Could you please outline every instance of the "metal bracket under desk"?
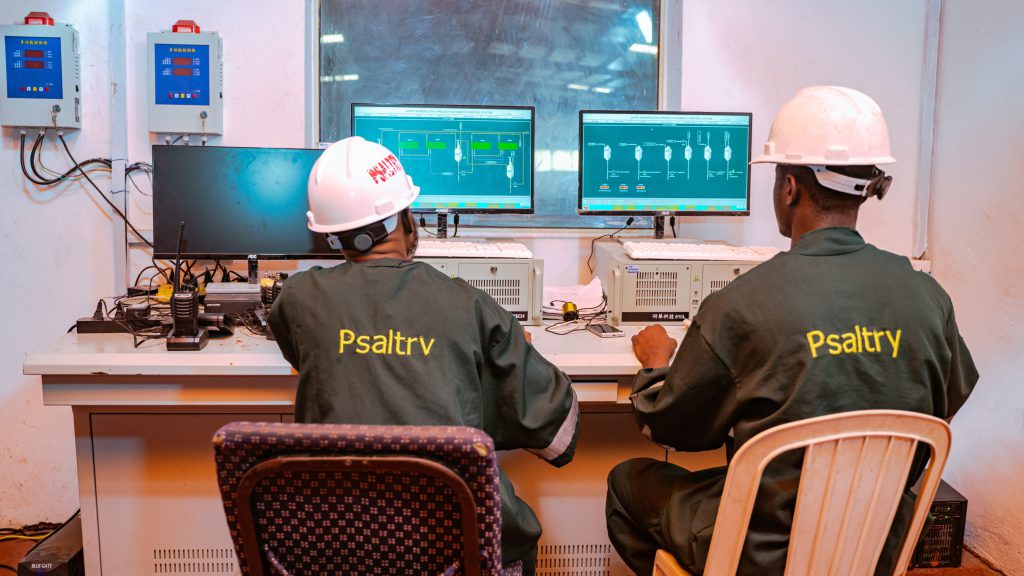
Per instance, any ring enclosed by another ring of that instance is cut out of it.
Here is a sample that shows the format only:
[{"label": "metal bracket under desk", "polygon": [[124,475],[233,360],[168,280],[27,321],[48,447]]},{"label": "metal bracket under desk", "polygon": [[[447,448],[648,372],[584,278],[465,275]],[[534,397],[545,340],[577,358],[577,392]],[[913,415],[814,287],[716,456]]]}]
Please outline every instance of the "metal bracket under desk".
[{"label": "metal bracket under desk", "polygon": [[596,376],[592,375],[577,377],[569,375],[580,405],[581,412],[597,413],[632,412],[632,406],[629,400],[633,380],[633,376]]}]

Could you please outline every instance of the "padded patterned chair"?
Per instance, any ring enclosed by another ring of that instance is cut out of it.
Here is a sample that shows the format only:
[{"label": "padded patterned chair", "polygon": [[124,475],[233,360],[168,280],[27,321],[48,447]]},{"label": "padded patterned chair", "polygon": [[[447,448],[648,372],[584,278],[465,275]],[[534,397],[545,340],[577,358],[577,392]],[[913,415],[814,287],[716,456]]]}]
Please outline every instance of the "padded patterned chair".
[{"label": "padded patterned chair", "polygon": [[226,515],[242,573],[253,575],[334,574],[521,575],[522,564],[501,567],[499,482],[493,440],[480,430],[462,427],[331,425],[235,422],[222,427],[213,438],[219,483]]}]

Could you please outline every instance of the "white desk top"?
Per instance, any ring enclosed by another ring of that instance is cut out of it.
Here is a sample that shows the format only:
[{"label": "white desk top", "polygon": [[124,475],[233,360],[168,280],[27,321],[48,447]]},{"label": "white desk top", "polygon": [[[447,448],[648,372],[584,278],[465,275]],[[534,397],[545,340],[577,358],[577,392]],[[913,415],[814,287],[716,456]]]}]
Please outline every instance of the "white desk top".
[{"label": "white desk top", "polygon": [[[230,338],[211,340],[204,350],[196,352],[167,352],[163,340],[153,340],[134,350],[130,336],[123,334],[70,334],[63,336],[47,347],[29,355],[24,362],[23,370],[26,375],[59,376],[290,376],[294,372],[280,353],[275,342],[240,331]],[[623,326],[625,336],[620,338],[601,338],[584,331],[561,336],[545,332],[543,327],[529,327],[535,347],[554,364],[572,377],[601,376],[631,376],[641,368],[632,352],[630,338],[641,327]],[[684,332],[682,327],[667,327],[671,336],[680,341]]]}]

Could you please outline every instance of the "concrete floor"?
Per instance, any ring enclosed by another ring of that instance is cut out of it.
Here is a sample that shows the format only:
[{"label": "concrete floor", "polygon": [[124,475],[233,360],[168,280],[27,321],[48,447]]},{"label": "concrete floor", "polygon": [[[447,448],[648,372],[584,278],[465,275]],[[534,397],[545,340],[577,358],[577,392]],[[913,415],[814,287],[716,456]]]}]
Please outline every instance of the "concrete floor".
[{"label": "concrete floor", "polygon": [[[994,571],[969,552],[965,550],[962,566],[958,568],[928,569],[910,570],[906,576],[1003,576],[1000,572]],[[17,564],[34,544],[34,542],[14,541],[0,542],[0,563],[16,568]],[[0,568],[0,576],[4,576],[9,572]]]}]

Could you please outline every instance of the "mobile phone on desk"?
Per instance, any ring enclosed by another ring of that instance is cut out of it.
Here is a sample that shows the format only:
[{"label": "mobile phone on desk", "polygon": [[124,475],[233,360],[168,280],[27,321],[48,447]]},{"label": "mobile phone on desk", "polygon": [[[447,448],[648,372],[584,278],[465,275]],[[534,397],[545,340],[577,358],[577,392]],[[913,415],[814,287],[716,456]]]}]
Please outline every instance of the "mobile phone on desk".
[{"label": "mobile phone on desk", "polygon": [[591,324],[586,327],[588,331],[602,338],[622,337],[625,333],[621,330],[608,324]]}]

